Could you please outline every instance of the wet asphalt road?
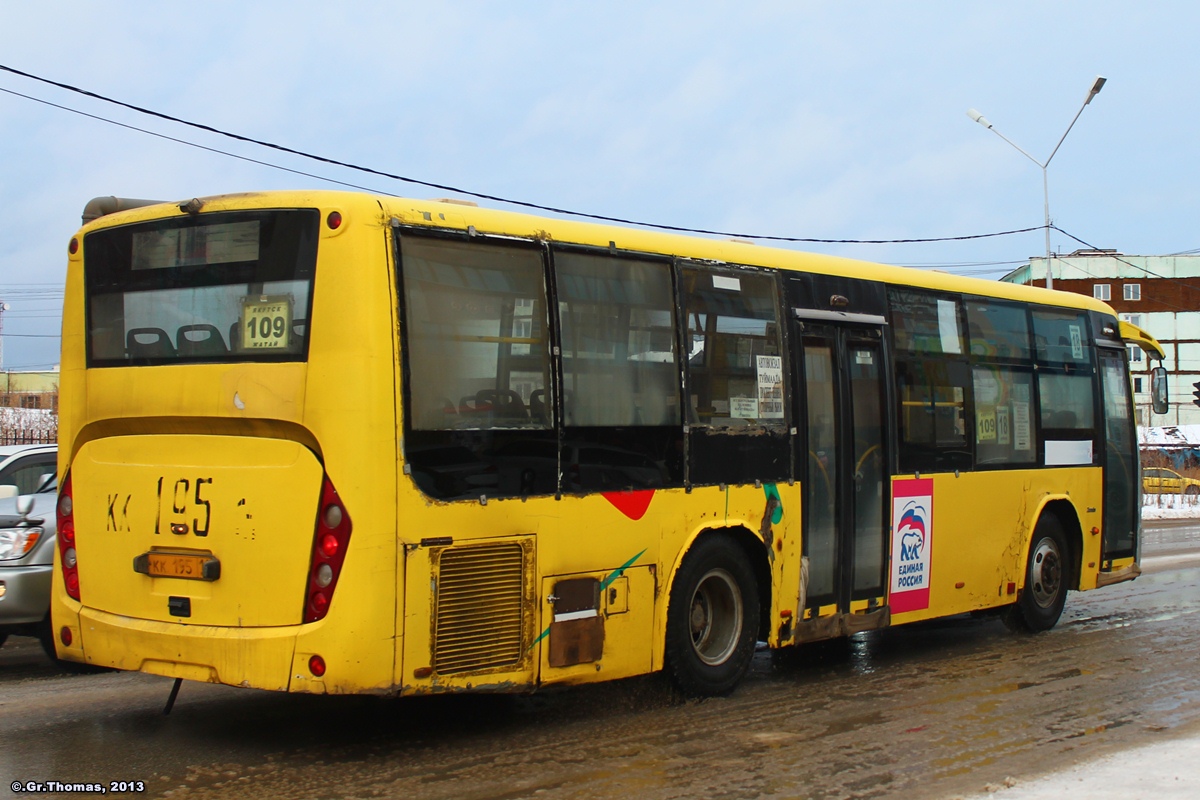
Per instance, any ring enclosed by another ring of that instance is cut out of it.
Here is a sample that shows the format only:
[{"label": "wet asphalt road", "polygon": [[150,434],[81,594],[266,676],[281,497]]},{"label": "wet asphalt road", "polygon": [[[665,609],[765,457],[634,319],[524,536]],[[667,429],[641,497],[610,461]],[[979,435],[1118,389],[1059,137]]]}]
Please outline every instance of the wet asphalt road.
[{"label": "wet asphalt road", "polygon": [[867,634],[847,641],[808,646],[782,659],[761,652],[747,681],[731,697],[700,702],[678,699],[660,676],[517,698],[480,696],[408,699],[305,697],[186,683],[171,716],[161,714],[172,682],[138,674],[63,675],[53,668],[32,639],[11,639],[0,651],[0,790],[9,793],[12,781],[144,782],[147,797],[415,798],[813,798],[944,798],[1023,781],[1061,766],[1200,731],[1200,523],[1158,523],[1146,532],[1143,576],[1135,582],[1071,596],[1059,627],[1037,637],[1011,635],[998,621],[965,617]]}]

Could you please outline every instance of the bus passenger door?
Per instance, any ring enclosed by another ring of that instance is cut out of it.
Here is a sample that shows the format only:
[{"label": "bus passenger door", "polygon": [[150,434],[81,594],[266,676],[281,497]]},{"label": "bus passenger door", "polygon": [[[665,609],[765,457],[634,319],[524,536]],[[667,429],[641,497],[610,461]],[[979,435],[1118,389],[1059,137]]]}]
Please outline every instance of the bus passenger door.
[{"label": "bus passenger door", "polygon": [[[1140,517],[1137,448],[1125,348],[1099,348],[1104,398],[1105,450],[1104,461],[1104,512],[1101,564],[1101,573],[1114,573],[1114,561],[1136,558]],[[1167,491],[1166,478],[1156,480],[1158,491]]]},{"label": "bus passenger door", "polygon": [[803,554],[807,560],[807,579],[803,591],[801,619],[797,629],[798,641],[848,634],[889,624],[884,604],[888,535],[885,510],[888,499],[888,443],[883,362],[882,324],[838,324],[805,318],[806,311],[797,310],[798,372],[802,377],[804,406],[800,419],[805,427],[796,464],[803,491]]}]

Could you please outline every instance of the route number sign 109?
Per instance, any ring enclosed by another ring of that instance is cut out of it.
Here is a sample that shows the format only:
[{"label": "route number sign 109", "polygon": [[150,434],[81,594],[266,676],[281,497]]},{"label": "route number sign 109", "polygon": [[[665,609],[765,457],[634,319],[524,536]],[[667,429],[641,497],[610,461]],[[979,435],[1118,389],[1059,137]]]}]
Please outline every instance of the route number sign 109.
[{"label": "route number sign 109", "polygon": [[289,348],[292,323],[292,298],[288,296],[267,296],[263,296],[243,298],[242,303],[240,326],[240,350],[283,350]]}]

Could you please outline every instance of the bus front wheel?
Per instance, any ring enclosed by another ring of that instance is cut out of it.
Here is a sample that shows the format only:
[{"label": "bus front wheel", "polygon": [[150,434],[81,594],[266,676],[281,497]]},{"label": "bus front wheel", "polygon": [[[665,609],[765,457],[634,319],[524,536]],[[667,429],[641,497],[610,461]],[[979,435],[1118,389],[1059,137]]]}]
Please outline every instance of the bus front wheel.
[{"label": "bus front wheel", "polygon": [[665,656],[667,669],[676,686],[685,694],[703,696],[721,695],[732,691],[748,671],[755,649],[759,616],[759,597],[753,571],[743,550],[731,538],[712,536],[699,541],[686,555],[674,582],[668,606]]},{"label": "bus front wheel", "polygon": [[1039,632],[1051,629],[1058,621],[1064,608],[1068,587],[1069,552],[1061,523],[1054,514],[1044,514],[1035,528],[1026,569],[1025,586],[1017,603],[1012,606],[1005,620],[1011,629],[1028,632]]}]

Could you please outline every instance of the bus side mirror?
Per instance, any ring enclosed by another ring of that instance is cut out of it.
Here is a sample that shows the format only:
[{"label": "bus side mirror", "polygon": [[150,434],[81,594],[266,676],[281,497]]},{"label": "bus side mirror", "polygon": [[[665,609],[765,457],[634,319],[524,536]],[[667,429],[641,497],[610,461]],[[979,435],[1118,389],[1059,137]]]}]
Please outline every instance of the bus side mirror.
[{"label": "bus side mirror", "polygon": [[1168,395],[1167,372],[1164,366],[1158,366],[1151,369],[1151,385],[1152,409],[1155,414],[1165,414],[1168,410]]}]

